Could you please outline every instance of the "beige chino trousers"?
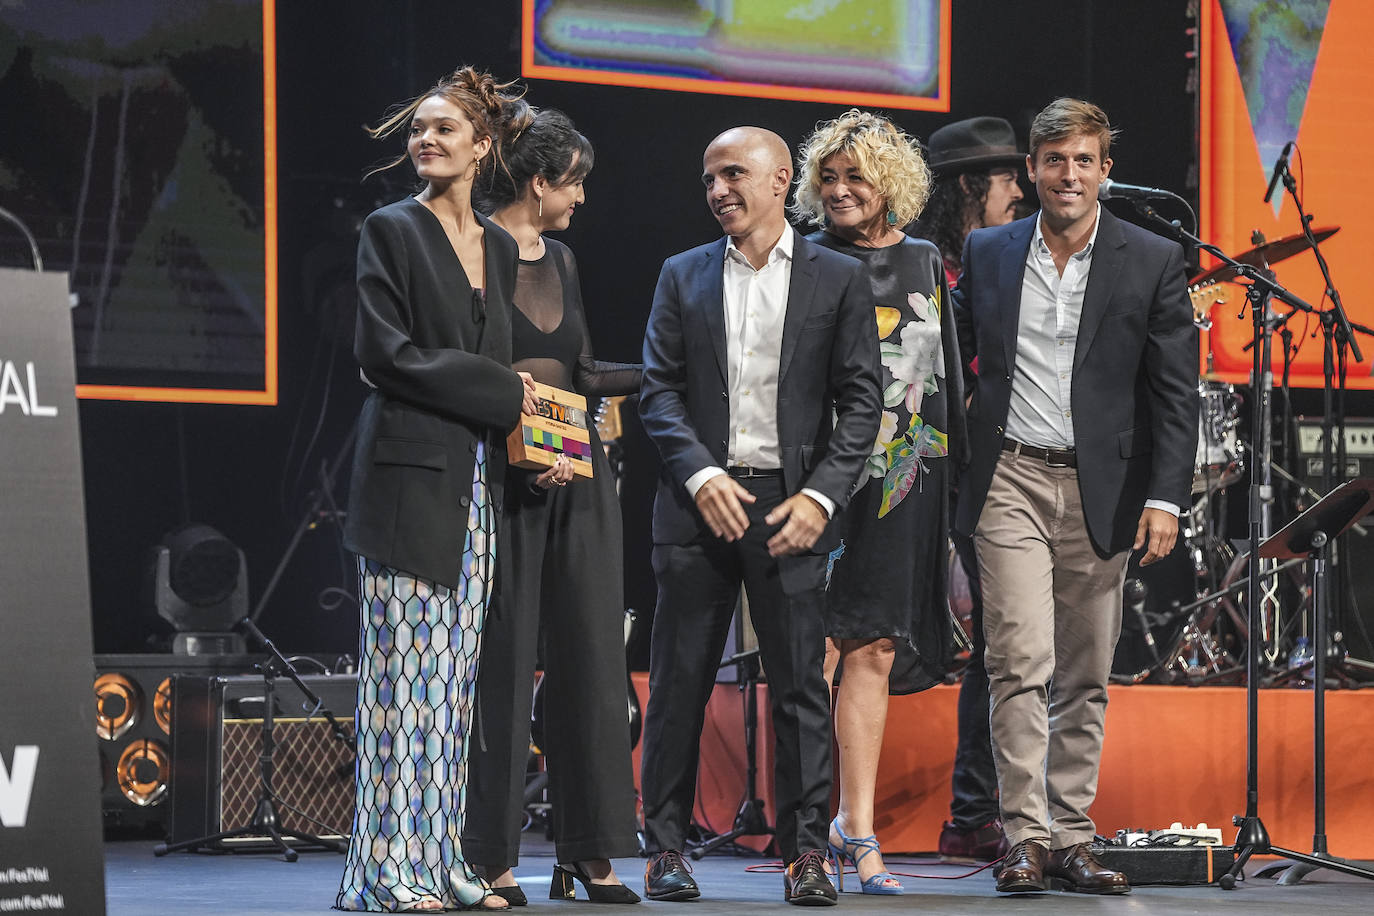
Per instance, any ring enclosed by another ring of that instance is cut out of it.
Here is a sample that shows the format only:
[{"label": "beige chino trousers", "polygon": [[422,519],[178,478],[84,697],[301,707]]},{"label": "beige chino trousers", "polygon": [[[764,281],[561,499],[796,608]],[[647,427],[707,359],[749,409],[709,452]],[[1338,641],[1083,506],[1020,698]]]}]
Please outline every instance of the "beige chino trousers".
[{"label": "beige chino trousers", "polygon": [[1088,813],[1096,793],[1110,670],[1121,625],[1122,595],[1128,552],[1102,559],[1093,548],[1086,527],[1075,468],[1049,467],[1043,460],[1005,452],[1001,456],[974,534],[983,592],[986,663],[991,695],[990,722],[1004,827],[1011,844],[1034,839],[1054,849],[1092,840],[1096,828]]}]

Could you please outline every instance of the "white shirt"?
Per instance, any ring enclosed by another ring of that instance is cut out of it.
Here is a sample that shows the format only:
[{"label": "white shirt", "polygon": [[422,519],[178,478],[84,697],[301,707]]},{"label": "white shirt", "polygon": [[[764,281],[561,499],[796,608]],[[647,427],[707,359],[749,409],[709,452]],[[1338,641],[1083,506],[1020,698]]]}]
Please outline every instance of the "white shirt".
[{"label": "white shirt", "polygon": [[[1026,261],[1022,287],[1015,366],[1006,430],[1007,438],[1032,446],[1070,449],[1074,447],[1071,389],[1078,328],[1100,221],[1100,203],[1093,230],[1084,248],[1068,257],[1062,276],[1044,239],[1042,223],[1038,219]],[[1170,502],[1150,499],[1144,503],[1145,508],[1159,508],[1178,516],[1181,508]]]},{"label": "white shirt", "polygon": [[[777,403],[782,337],[791,278],[794,231],[786,224],[762,268],[756,270],[730,238],[727,242],[723,263],[723,298],[727,361],[727,384],[730,412],[727,460],[731,466],[746,466],[762,469],[780,469],[781,456],[777,433]],[[713,465],[696,472],[685,483],[692,498],[706,481],[726,471]],[[833,516],[834,504],[827,496],[809,488],[801,490],[824,507],[828,516]]]},{"label": "white shirt", "polygon": [[1006,428],[1007,437],[1027,445],[1066,449],[1074,447],[1071,395],[1072,372],[1078,328],[1100,220],[1100,211],[1086,246],[1069,257],[1061,276],[1045,241],[1041,224],[1038,219],[1025,264],[1017,338],[1016,361]]}]

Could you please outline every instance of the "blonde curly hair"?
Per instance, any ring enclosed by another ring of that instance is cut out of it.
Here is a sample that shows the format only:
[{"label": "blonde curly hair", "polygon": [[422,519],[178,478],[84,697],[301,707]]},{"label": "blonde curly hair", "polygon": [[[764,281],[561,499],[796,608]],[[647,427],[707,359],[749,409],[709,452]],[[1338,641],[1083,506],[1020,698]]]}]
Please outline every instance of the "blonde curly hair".
[{"label": "blonde curly hair", "polygon": [[838,118],[817,123],[815,130],[800,144],[794,201],[789,209],[797,219],[824,225],[824,210],[821,198],[821,168],[826,161],[837,153],[846,153],[853,158],[862,176],[885,202],[896,218],[896,226],[906,226],[919,216],[931,193],[933,178],[917,140],[904,132],[885,117],[851,108]]}]

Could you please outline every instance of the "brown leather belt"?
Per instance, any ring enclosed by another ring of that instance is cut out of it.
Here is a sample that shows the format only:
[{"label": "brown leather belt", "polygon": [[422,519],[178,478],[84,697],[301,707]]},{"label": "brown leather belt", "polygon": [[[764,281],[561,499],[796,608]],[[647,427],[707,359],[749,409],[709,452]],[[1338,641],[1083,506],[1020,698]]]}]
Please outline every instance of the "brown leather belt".
[{"label": "brown leather belt", "polygon": [[1044,461],[1050,467],[1066,467],[1077,468],[1076,450],[1039,447],[1023,444],[1005,437],[1002,447],[1003,451]]}]

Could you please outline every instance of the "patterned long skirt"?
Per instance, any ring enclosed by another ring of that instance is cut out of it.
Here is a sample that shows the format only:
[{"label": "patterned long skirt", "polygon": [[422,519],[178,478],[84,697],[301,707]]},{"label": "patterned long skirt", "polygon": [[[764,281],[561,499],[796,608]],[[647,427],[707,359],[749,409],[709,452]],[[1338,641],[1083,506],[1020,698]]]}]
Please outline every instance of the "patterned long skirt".
[{"label": "patterned long skirt", "polygon": [[463,558],[463,580],[453,589],[359,557],[362,628],[357,713],[356,811],[345,871],[335,907],[342,910],[397,912],[431,899],[451,908],[474,904],[487,890],[463,857],[460,838],[466,803],[466,770],[481,634],[495,567],[494,519],[488,496],[485,450],[479,444]]}]

